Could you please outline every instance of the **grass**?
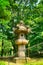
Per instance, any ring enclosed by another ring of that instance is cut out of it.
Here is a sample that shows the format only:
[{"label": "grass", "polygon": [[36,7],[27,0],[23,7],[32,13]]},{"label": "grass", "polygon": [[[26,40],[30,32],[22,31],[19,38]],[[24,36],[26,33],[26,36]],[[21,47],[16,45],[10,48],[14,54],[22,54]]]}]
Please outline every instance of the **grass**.
[{"label": "grass", "polygon": [[32,59],[28,62],[23,65],[43,65],[43,59],[37,58],[39,59]]},{"label": "grass", "polygon": [[43,65],[43,62],[34,62],[32,63],[33,62],[24,64],[25,65]]},{"label": "grass", "polygon": [[2,61],[1,60],[0,65],[7,65]]},{"label": "grass", "polygon": [[[26,64],[26,62],[24,63],[17,63],[9,62],[9,65],[39,65],[43,65],[43,58],[37,58],[33,59],[33,58],[29,60],[28,60]],[[1,62],[2,62],[0,65],[4,65],[3,63],[5,63],[5,65],[7,65],[8,65],[8,61],[0,61]]]}]

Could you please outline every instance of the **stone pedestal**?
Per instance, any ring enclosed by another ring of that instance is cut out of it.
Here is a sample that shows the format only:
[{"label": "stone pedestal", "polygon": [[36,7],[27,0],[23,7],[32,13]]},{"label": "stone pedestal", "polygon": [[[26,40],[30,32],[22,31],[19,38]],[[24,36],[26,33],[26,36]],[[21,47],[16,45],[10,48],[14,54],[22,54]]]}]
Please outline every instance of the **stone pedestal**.
[{"label": "stone pedestal", "polygon": [[32,58],[27,57],[25,58],[21,58],[17,57],[13,59],[16,60],[16,63],[25,63],[32,60],[30,59]]}]

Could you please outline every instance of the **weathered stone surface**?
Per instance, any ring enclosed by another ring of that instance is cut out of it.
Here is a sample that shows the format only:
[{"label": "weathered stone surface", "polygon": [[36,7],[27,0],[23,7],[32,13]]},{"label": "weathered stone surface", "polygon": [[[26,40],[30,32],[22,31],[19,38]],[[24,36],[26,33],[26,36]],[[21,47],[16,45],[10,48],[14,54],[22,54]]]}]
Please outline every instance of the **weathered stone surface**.
[{"label": "weathered stone surface", "polygon": [[26,34],[31,31],[30,30],[27,26],[25,26],[23,21],[20,21],[20,23],[16,25],[16,28],[14,28],[15,35],[16,33],[18,38],[15,42],[18,46],[18,55],[20,58],[25,57],[25,48],[26,50],[25,45],[28,44],[28,40],[26,40],[25,35]]}]

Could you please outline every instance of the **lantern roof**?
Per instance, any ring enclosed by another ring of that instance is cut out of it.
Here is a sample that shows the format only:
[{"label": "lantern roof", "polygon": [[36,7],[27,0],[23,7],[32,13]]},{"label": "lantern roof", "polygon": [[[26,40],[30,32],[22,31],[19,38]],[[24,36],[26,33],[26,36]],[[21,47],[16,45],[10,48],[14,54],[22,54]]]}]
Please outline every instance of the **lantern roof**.
[{"label": "lantern roof", "polygon": [[21,20],[19,24],[17,24],[15,29],[14,30],[15,33],[28,33],[29,31],[28,32],[28,27],[26,26],[25,25],[23,21]]}]

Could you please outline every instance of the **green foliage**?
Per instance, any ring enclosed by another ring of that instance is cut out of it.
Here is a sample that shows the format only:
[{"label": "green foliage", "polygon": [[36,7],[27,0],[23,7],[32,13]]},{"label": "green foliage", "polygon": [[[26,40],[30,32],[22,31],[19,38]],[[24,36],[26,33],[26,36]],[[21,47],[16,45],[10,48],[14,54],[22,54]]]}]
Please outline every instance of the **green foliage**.
[{"label": "green foliage", "polygon": [[7,0],[8,1],[4,0],[5,1],[1,0],[0,1],[0,13],[1,11],[0,15],[0,19],[3,18],[1,19],[5,18],[4,19],[8,18],[8,15],[10,18],[10,13],[8,9],[6,8],[10,6],[9,1]]},{"label": "green foliage", "polygon": [[4,44],[3,48],[5,53],[9,52],[12,47],[12,43],[10,41],[4,40]]},{"label": "green foliage", "polygon": [[[4,39],[2,40],[4,40],[4,51],[9,51],[11,46],[13,45],[14,48],[15,44],[14,41],[16,37],[14,32],[14,35],[13,32],[13,27],[15,27],[17,23],[19,23],[20,20],[23,20],[25,24],[29,26],[31,30],[31,33],[26,36],[26,38],[30,40],[30,46],[32,46],[36,44],[42,43],[43,41],[43,1],[42,0],[38,1],[40,0],[32,0],[34,1],[30,0],[29,1],[27,0],[23,1],[25,0],[0,0],[0,40]],[[39,45],[36,49],[36,47],[32,48],[32,51],[36,51],[41,49],[42,47],[41,45],[39,48]],[[10,39],[10,43],[9,41]],[[12,44],[11,45],[11,43],[12,43]],[[29,45],[29,44],[28,43],[28,45]],[[1,42],[1,41],[0,41],[0,42]]]}]

